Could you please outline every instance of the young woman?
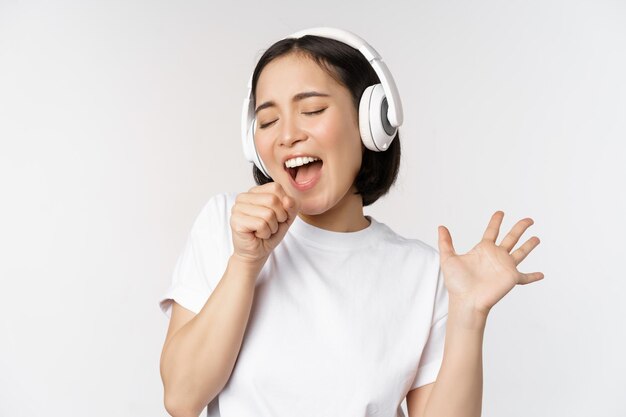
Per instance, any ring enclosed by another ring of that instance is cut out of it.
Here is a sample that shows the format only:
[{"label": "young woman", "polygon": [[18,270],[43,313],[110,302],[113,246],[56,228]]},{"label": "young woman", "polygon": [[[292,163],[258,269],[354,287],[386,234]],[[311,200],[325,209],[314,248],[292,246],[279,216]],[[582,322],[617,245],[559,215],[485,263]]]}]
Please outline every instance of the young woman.
[{"label": "young woman", "polygon": [[410,417],[480,416],[482,393],[482,340],[489,309],[515,286],[543,279],[543,273],[520,273],[516,267],[540,241],[534,236],[512,253],[512,249],[533,220],[521,219],[497,246],[496,241],[504,212],[495,211],[480,242],[468,254],[456,255],[447,227],[439,226],[439,251],[417,239],[406,239],[362,210],[388,192],[398,174],[401,146],[397,132],[387,151],[375,152],[364,146],[359,127],[359,102],[366,88],[381,81],[363,54],[345,43],[326,37],[309,35],[280,40],[263,54],[252,75],[252,93],[255,115],[254,144],[265,169],[252,168],[257,185],[241,194],[225,193],[213,196],[199,214],[174,272],[173,281],[159,305],[171,317],[160,365],[165,394],[165,407],[172,416],[197,416],[207,404],[208,416],[402,416],[401,402],[406,398]]}]

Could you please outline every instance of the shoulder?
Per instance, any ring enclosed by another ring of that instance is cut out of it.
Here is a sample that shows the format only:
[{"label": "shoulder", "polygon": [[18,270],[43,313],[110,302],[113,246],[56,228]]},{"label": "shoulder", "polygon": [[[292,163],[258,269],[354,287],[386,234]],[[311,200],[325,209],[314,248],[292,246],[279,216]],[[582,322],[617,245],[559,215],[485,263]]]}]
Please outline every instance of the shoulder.
[{"label": "shoulder", "polygon": [[231,212],[230,211],[235,201],[237,196],[237,192],[222,192],[213,195],[207,200],[202,208],[201,213],[214,213],[214,214]]},{"label": "shoulder", "polygon": [[436,248],[420,239],[416,238],[409,238],[399,234],[383,223],[378,222],[381,230],[382,242],[390,248],[392,249],[411,254],[430,261],[439,261],[439,252]]},{"label": "shoulder", "polygon": [[224,237],[229,233],[229,222],[231,210],[236,198],[237,193],[233,192],[221,192],[213,195],[205,202],[197,215],[192,228],[192,235],[201,236],[217,235]]},{"label": "shoulder", "polygon": [[213,195],[206,201],[198,213],[191,229],[190,237],[190,242],[197,254],[198,258],[218,257],[220,259],[226,259],[232,251],[231,230],[229,222],[232,205],[233,205],[236,198],[237,193],[227,192],[222,192]]},{"label": "shoulder", "polygon": [[223,220],[228,218],[237,196],[237,192],[222,192],[213,195],[205,202],[198,215],[197,221],[204,223],[217,220]]}]

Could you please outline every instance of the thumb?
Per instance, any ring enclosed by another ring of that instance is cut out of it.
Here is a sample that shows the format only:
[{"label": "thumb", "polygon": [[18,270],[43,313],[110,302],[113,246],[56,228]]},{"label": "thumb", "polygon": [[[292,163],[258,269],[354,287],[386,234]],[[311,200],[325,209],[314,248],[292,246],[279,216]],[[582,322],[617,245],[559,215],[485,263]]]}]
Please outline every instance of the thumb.
[{"label": "thumb", "polygon": [[291,224],[293,222],[299,211],[299,202],[294,198],[290,196],[285,196],[283,199],[283,203],[284,207],[287,211],[288,215],[288,224]]},{"label": "thumb", "polygon": [[438,228],[438,234],[439,236],[438,243],[441,260],[442,264],[448,257],[456,255],[455,249],[454,249],[451,236],[449,230],[445,226],[441,225]]}]

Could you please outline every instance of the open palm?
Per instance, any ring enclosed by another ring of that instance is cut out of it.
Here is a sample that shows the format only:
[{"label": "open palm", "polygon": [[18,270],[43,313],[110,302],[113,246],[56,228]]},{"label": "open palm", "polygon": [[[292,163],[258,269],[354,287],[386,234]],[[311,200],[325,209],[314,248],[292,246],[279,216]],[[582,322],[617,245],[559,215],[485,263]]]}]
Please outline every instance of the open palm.
[{"label": "open palm", "polygon": [[439,226],[438,230],[439,236],[440,263],[450,299],[461,300],[469,304],[478,311],[485,314],[517,284],[527,284],[543,279],[544,275],[540,272],[524,273],[518,271],[517,266],[540,242],[539,237],[533,236],[515,251],[511,252],[525,230],[534,223],[532,219],[528,218],[520,220],[504,238],[498,246],[495,242],[504,216],[503,211],[497,211],[492,216],[481,241],[477,244],[467,253],[463,255],[456,254],[449,231],[445,226]]}]

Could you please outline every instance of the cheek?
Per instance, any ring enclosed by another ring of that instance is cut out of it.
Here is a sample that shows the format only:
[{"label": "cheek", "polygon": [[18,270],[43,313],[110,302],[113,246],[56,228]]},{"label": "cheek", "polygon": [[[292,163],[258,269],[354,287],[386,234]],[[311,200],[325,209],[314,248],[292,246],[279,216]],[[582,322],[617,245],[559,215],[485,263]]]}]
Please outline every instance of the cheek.
[{"label": "cheek", "polygon": [[316,135],[319,141],[323,141],[322,146],[331,163],[329,166],[334,172],[333,176],[343,182],[345,181],[349,182],[354,180],[360,169],[362,161],[362,153],[363,147],[358,129],[344,122],[339,122],[335,121],[331,123],[320,124],[316,128]]},{"label": "cheek", "polygon": [[267,167],[268,162],[272,159],[272,142],[269,138],[265,133],[260,133],[257,129],[254,140],[257,151],[263,160]]},{"label": "cheek", "polygon": [[339,114],[332,117],[327,118],[323,121],[311,126],[310,131],[327,150],[335,150],[339,149],[343,152],[360,146],[361,139],[358,129],[348,123]]},{"label": "cheek", "polygon": [[276,174],[274,171],[272,149],[272,145],[271,141],[262,134],[257,133],[254,139],[255,147],[261,159],[269,171],[269,172],[273,179]]},{"label": "cheek", "polygon": [[332,148],[337,141],[338,134],[337,130],[337,126],[335,121],[328,119],[322,121],[311,125],[307,128],[312,135],[312,136],[316,138],[316,141],[326,148]]}]

